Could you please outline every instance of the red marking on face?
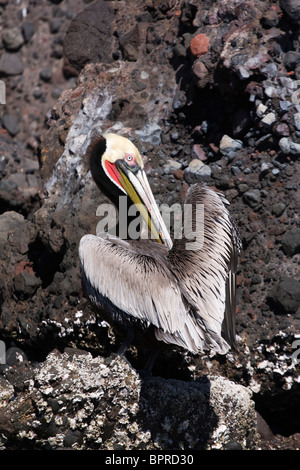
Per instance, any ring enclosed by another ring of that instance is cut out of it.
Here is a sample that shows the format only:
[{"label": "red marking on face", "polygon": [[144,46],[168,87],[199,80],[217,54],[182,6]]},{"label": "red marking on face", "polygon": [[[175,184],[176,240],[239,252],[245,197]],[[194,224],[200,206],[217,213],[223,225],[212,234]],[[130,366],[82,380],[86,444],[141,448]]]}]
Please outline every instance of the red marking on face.
[{"label": "red marking on face", "polygon": [[109,175],[112,179],[117,185],[121,186],[120,182],[120,178],[121,178],[120,174],[114,163],[112,163],[108,161],[105,162],[106,169]]}]

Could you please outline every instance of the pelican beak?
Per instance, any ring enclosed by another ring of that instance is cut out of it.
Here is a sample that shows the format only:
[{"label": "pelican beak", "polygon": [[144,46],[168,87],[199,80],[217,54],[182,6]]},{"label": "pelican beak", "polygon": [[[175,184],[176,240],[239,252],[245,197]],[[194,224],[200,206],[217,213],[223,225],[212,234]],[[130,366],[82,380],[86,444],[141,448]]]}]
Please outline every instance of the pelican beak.
[{"label": "pelican beak", "polygon": [[158,207],[156,203],[145,172],[141,167],[135,173],[127,168],[122,163],[117,167],[121,177],[120,183],[131,200],[137,208],[145,221],[150,231],[158,242],[166,245],[170,250],[172,247],[172,240],[161,215]]}]

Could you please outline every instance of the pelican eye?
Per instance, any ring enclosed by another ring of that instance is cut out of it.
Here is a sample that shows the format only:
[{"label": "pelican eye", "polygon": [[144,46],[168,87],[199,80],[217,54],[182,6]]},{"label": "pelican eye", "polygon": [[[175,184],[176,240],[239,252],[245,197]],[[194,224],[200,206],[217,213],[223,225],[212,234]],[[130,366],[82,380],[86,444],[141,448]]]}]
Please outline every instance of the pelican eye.
[{"label": "pelican eye", "polygon": [[134,162],[134,156],[131,154],[125,154],[125,158],[126,162],[131,163],[129,162]]}]

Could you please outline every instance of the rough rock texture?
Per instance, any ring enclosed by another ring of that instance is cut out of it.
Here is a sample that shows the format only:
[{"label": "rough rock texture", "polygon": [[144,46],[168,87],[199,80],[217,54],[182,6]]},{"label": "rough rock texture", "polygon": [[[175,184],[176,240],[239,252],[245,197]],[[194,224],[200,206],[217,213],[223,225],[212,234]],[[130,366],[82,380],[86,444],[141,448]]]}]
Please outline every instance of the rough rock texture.
[{"label": "rough rock texture", "polygon": [[[56,351],[49,354],[41,366],[32,370],[32,375],[23,383],[23,389],[12,402],[14,391],[13,386],[0,382],[0,404],[9,403],[5,406],[0,407],[0,447],[19,449],[59,449],[59,448],[124,450],[137,449],[205,449],[224,448],[233,441],[244,449],[255,449],[259,444],[260,438],[256,430],[256,414],[249,390],[222,377],[208,376],[193,382],[185,382],[177,380],[168,380],[154,377],[143,381],[127,362],[117,356],[93,358],[91,354],[81,351],[70,349],[63,354]],[[17,372],[11,371],[10,382],[14,381]]]},{"label": "rough rock texture", "polygon": [[[262,448],[299,449],[299,360],[298,348],[300,318],[297,291],[299,276],[299,166],[300,144],[299,61],[300,47],[297,2],[279,0],[262,2],[229,0],[207,1],[121,1],[98,2],[113,12],[108,26],[112,39],[104,57],[103,47],[108,35],[100,28],[99,50],[93,50],[82,60],[76,55],[81,38],[67,39],[77,23],[97,6],[80,0],[44,1],[31,3],[25,10],[11,2],[0,2],[2,29],[1,38],[0,77],[6,84],[6,105],[1,105],[0,204],[0,340],[5,342],[7,353],[14,347],[22,351],[9,356],[8,369],[3,368],[0,377],[2,405],[25,402],[27,394],[38,393],[37,373],[49,364],[49,351],[68,347],[85,349],[101,363],[117,349],[120,338],[90,310],[82,296],[78,257],[78,242],[84,233],[95,233],[98,221],[97,206],[105,200],[93,184],[84,159],[85,150],[93,134],[111,129],[133,139],[147,160],[147,174],[157,202],[171,205],[183,201],[188,186],[199,179],[223,192],[231,204],[230,210],[241,231],[243,243],[237,278],[239,351],[223,357],[204,355],[197,357],[176,351],[169,351],[161,357],[154,369],[155,388],[147,390],[148,396],[166,386],[174,396],[174,379],[179,380],[184,394],[194,393],[197,383],[220,375],[252,391],[252,399],[261,416],[258,420]],[[22,442],[23,420],[12,421],[2,444],[14,448],[32,443],[56,445],[58,430],[54,428],[52,440],[45,436],[43,424],[39,436]],[[79,427],[73,435],[66,425],[60,446],[83,445],[85,437]],[[135,368],[143,367],[147,354],[132,347],[127,356]],[[223,432],[214,433],[218,425],[205,436],[214,435],[213,444],[206,440],[206,446],[224,446]],[[230,437],[248,448],[254,446],[254,437],[250,444],[233,437],[235,430],[227,423]],[[201,34],[198,55],[191,52],[191,42]],[[160,433],[152,420],[150,440]],[[178,444],[178,436],[164,434],[164,443],[169,438]],[[81,42],[93,43],[94,25],[89,38]],[[256,426],[252,420],[251,436],[255,436]],[[13,385],[15,400],[9,403]],[[224,410],[217,414],[222,424]],[[248,400],[250,417],[253,403]],[[20,19],[17,31],[15,17]]]}]

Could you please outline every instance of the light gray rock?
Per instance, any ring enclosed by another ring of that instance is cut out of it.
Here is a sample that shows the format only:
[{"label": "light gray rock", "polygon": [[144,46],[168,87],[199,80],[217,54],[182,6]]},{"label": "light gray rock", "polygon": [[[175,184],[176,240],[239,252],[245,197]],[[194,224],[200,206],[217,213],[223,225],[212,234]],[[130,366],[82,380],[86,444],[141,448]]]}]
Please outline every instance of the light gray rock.
[{"label": "light gray rock", "polygon": [[3,41],[5,48],[9,51],[16,51],[20,49],[24,43],[24,40],[22,32],[19,27],[15,27],[5,30],[3,33]]},{"label": "light gray rock", "polygon": [[300,144],[293,141],[292,140],[291,138],[287,137],[282,137],[279,141],[279,145],[281,149],[285,154],[300,155]]},{"label": "light gray rock", "polygon": [[276,116],[275,113],[271,112],[267,114],[261,119],[261,121],[262,125],[266,128],[268,128],[272,127],[272,126],[276,120]]},{"label": "light gray rock", "polygon": [[211,168],[207,165],[203,164],[202,160],[197,159],[193,159],[185,170],[184,172],[184,176],[187,183],[192,184],[202,181],[210,177],[212,173]]},{"label": "light gray rock", "polygon": [[265,114],[268,108],[267,107],[267,106],[262,103],[261,103],[257,106],[256,111],[256,113],[258,117],[262,118]]},{"label": "light gray rock", "polygon": [[174,159],[168,159],[166,163],[164,165],[164,172],[167,174],[172,172],[175,170],[181,169],[182,165],[182,164]]},{"label": "light gray rock", "polygon": [[148,123],[140,130],[136,130],[135,132],[138,136],[141,141],[151,143],[154,145],[159,145],[161,142],[161,134],[162,130],[160,126],[158,124],[154,123]]},{"label": "light gray rock", "polygon": [[3,244],[7,243],[9,233],[12,231],[16,230],[18,228],[20,229],[25,223],[25,221],[24,216],[16,212],[12,211],[8,211],[0,215],[0,246]]},{"label": "light gray rock", "polygon": [[300,113],[298,112],[299,113],[295,113],[294,116],[294,123],[297,130],[300,130]]},{"label": "light gray rock", "polygon": [[228,155],[228,153],[233,152],[235,152],[243,147],[242,141],[241,141],[237,139],[233,139],[229,136],[227,135],[223,135],[222,140],[221,138],[219,149],[220,147],[220,152],[224,155]]}]

